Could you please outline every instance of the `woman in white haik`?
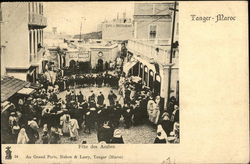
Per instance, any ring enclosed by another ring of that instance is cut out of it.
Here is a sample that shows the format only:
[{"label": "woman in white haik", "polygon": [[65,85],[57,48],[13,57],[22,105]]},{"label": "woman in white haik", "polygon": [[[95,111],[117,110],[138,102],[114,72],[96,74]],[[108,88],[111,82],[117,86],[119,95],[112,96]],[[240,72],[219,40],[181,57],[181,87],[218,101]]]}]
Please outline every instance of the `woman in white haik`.
[{"label": "woman in white haik", "polygon": [[19,133],[18,136],[17,140],[17,144],[27,144],[29,141],[29,139],[26,132],[25,128],[22,128]]},{"label": "woman in white haik", "polygon": [[167,143],[168,140],[167,135],[160,124],[157,126],[157,137],[155,139],[154,143],[156,144],[163,143],[161,144]]},{"label": "woman in white haik", "polygon": [[158,122],[159,117],[160,113],[159,107],[152,98],[151,96],[149,102],[148,100],[147,109],[149,117],[149,121],[156,125]]},{"label": "woman in white haik", "polygon": [[79,134],[78,133],[79,126],[77,120],[75,119],[70,119],[70,139],[76,141]]},{"label": "woman in white haik", "polygon": [[63,116],[61,116],[60,120],[60,124],[62,129],[62,133],[65,135],[69,135],[70,131],[70,118],[71,120],[69,113],[68,115],[68,110],[67,109],[63,109],[64,113],[65,112]]}]

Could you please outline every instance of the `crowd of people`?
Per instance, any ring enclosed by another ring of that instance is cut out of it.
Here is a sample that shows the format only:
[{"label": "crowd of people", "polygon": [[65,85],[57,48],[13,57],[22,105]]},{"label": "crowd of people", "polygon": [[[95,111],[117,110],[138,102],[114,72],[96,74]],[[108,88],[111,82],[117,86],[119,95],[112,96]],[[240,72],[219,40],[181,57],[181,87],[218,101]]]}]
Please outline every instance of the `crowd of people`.
[{"label": "crowd of people", "polygon": [[[77,94],[74,89],[67,89],[65,99],[58,98],[58,93],[61,91],[55,86],[48,86],[47,91],[44,87],[40,89],[25,100],[21,99],[19,101],[10,111],[9,122],[9,131],[11,143],[26,144],[24,143],[34,144],[37,140],[41,139],[43,144],[55,144],[60,143],[61,136],[69,136],[69,139],[73,141],[78,140],[79,136],[78,130],[82,129],[86,133],[91,133],[93,130],[97,132],[97,138],[98,142],[113,143],[124,143],[121,132],[119,129],[122,125],[126,128],[143,124],[149,124],[156,128],[157,132],[155,143],[166,143],[170,142],[177,143],[179,142],[179,110],[174,97],[172,97],[167,111],[164,112],[160,97],[156,95],[155,100],[152,96],[152,93],[149,88],[144,85],[142,81],[137,82],[133,82],[131,78],[121,77],[119,81],[119,89],[123,102],[119,101],[118,96],[111,90],[107,97],[104,96],[102,92],[96,93],[92,90],[91,95],[87,97],[80,90]],[[39,137],[39,130],[42,127],[43,134]],[[103,103],[106,98],[108,103]]]},{"label": "crowd of people", "polygon": [[[26,99],[19,99],[18,104],[13,104],[9,111],[8,124],[8,128],[6,132],[7,138],[9,139],[8,143],[27,144],[34,144],[40,139],[43,144],[57,144],[61,142],[61,136],[68,136],[71,141],[79,141],[79,129],[86,133],[97,132],[97,137],[98,143],[124,143],[121,131],[119,128],[123,127],[128,129],[132,126],[139,126],[145,124],[153,127],[156,131],[156,137],[153,143],[179,143],[179,106],[178,102],[174,96],[171,97],[166,109],[164,109],[164,103],[160,96],[152,92],[141,79],[135,80],[131,77],[127,77],[123,74],[117,74],[105,72],[98,74],[90,74],[66,76],[57,76],[53,84],[46,80],[40,81],[42,87],[38,89]],[[111,88],[109,94],[105,97],[102,92],[96,93],[93,89],[90,96],[86,96],[86,93],[76,92],[76,88],[95,87],[103,87],[107,86]],[[66,92],[65,98],[60,99],[57,95],[61,92]],[[114,90],[118,90],[118,93],[115,94]],[[81,141],[83,144],[87,141]]]},{"label": "crowd of people", "polygon": [[[117,88],[118,84],[119,76],[117,75],[112,74],[108,72],[104,72],[106,73],[92,74],[83,74],[67,76],[60,76],[56,79],[55,84],[56,85],[57,85],[60,92],[64,91],[68,88],[72,87],[81,88],[97,86],[96,87],[108,86],[113,88]],[[45,81],[45,83],[43,83],[45,90],[48,86],[49,84],[47,81],[47,85]]]}]

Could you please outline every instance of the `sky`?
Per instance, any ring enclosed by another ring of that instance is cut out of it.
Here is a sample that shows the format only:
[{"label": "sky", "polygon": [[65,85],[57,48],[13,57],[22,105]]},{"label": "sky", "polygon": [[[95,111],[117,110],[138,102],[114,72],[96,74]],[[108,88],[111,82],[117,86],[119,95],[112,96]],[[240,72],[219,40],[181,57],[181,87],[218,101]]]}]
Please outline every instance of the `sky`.
[{"label": "sky", "polygon": [[[57,27],[57,32],[64,32],[71,35],[80,33],[80,25],[82,19],[82,33],[92,32],[97,30],[97,25],[106,19],[111,20],[117,17],[118,12],[121,19],[123,12],[126,12],[126,16],[129,18],[133,18],[134,6],[134,2],[118,2],[112,1],[114,2],[44,2],[44,14],[47,18],[47,22],[48,26],[45,29],[45,31],[52,31],[52,27]],[[85,17],[85,22],[84,20]]]}]

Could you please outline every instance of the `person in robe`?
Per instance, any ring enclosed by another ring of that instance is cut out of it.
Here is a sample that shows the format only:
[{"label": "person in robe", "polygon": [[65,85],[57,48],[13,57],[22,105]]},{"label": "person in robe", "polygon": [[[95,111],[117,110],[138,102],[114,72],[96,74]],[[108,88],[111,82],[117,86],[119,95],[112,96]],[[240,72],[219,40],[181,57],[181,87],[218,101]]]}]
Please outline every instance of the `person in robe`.
[{"label": "person in robe", "polygon": [[17,143],[17,139],[20,129],[20,127],[14,119],[12,129],[12,137],[13,143]]},{"label": "person in robe", "polygon": [[93,91],[94,90],[91,90],[91,94],[88,98],[88,102],[93,102],[91,101],[95,102],[95,95]]},{"label": "person in robe", "polygon": [[97,103],[99,106],[103,105],[104,101],[104,99],[105,99],[103,94],[102,93],[101,91],[97,97]]},{"label": "person in robe", "polygon": [[17,144],[26,144],[30,141],[29,140],[28,136],[24,127],[22,127],[18,135],[17,142]]},{"label": "person in robe", "polygon": [[132,111],[130,106],[126,104],[125,105],[123,110],[123,114],[125,126],[126,130],[127,129],[131,127],[132,122],[131,118],[132,120]]},{"label": "person in robe", "polygon": [[124,144],[123,138],[121,134],[121,130],[118,129],[117,128],[114,132],[113,136],[111,140],[111,143],[116,144]]},{"label": "person in robe", "polygon": [[162,116],[162,121],[159,123],[161,124],[163,129],[167,135],[168,136],[169,136],[173,129],[173,124],[170,119],[169,116],[170,115],[166,112],[164,112]]},{"label": "person in robe", "polygon": [[49,136],[48,131],[44,131],[42,137],[42,143],[44,144],[48,144],[49,142]]},{"label": "person in robe", "polygon": [[175,122],[173,128],[174,137],[175,137],[174,143],[179,143],[180,142],[179,135],[179,123],[177,122]]},{"label": "person in robe", "polygon": [[60,120],[60,124],[62,128],[62,131],[63,135],[67,135],[65,136],[69,135],[70,131],[70,120],[71,118],[69,114],[68,115],[68,110],[64,110],[64,112],[63,116],[61,116]]},{"label": "person in robe", "polygon": [[160,113],[159,107],[157,107],[157,104],[153,101],[152,96],[148,102],[147,107],[147,108],[149,119],[150,122],[156,125],[158,122],[159,117]]},{"label": "person in robe", "polygon": [[120,106],[116,106],[112,107],[111,111],[111,115],[110,119],[113,126],[113,127],[117,128],[119,126],[119,122],[121,117],[121,111],[119,107]]},{"label": "person in robe", "polygon": [[43,132],[47,131],[48,133],[48,125],[46,124],[44,124],[43,128]]},{"label": "person in robe", "polygon": [[88,111],[85,116],[85,122],[84,133],[86,133],[87,129],[89,134],[91,133],[92,119],[91,113],[92,112]]},{"label": "person in robe", "polygon": [[58,130],[58,128],[52,126],[50,132],[51,132],[50,135],[50,142],[49,140],[50,144],[58,144],[60,139],[60,134]]},{"label": "person in robe", "polygon": [[70,119],[70,139],[74,141],[76,141],[78,136],[79,136],[78,131],[79,127],[78,123],[76,119]]},{"label": "person in robe", "polygon": [[179,122],[179,107],[176,105],[174,105],[174,112],[173,110],[171,117],[171,121],[174,122],[172,123]]},{"label": "person in robe", "polygon": [[134,116],[133,121],[134,121],[134,125],[136,126],[142,123],[142,111],[140,106],[140,102],[141,101],[137,100],[136,99],[133,111]]},{"label": "person in robe", "polygon": [[103,141],[107,143],[110,143],[113,136],[113,129],[110,127],[109,122],[110,121],[105,121],[103,124],[103,125],[99,130],[97,135],[98,139],[98,141],[99,143]]},{"label": "person in robe", "polygon": [[81,91],[79,91],[79,94],[77,96],[78,102],[81,103],[83,102],[84,97]]},{"label": "person in robe", "polygon": [[117,97],[113,92],[111,89],[110,92],[108,96],[109,101],[110,105],[110,106],[114,106],[115,104],[115,100],[116,102]]},{"label": "person in robe", "polygon": [[29,142],[30,144],[34,144],[39,138],[39,134],[38,131],[39,127],[36,121],[36,118],[31,119],[33,120],[28,121],[28,125],[26,131],[28,136],[30,140]]},{"label": "person in robe", "polygon": [[162,125],[159,124],[157,127],[157,136],[154,141],[155,144],[163,143],[167,143],[167,135],[164,130],[163,131]]}]

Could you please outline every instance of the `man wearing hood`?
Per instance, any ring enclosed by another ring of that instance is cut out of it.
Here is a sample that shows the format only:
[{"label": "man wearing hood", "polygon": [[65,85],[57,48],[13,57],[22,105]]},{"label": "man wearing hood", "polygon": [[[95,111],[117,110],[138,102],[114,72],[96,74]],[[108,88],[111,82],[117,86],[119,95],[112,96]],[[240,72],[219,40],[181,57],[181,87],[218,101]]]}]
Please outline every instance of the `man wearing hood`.
[{"label": "man wearing hood", "polygon": [[130,127],[132,123],[132,119],[131,121],[132,117],[132,112],[131,107],[126,104],[125,103],[123,114],[124,119],[125,123],[125,128],[128,128],[126,129],[130,128]]},{"label": "man wearing hood", "polygon": [[163,118],[160,124],[161,124],[161,125],[163,129],[167,135],[168,136],[170,136],[170,134],[173,129],[173,124],[170,120],[169,116],[167,112],[165,112],[164,114],[163,112],[162,118]]},{"label": "man wearing hood", "polygon": [[109,121],[105,121],[103,124],[103,126],[99,129],[97,134],[98,142],[105,141],[106,143],[110,143],[113,135],[113,130],[109,125]]},{"label": "man wearing hood", "polygon": [[157,137],[155,139],[154,143],[156,144],[163,143],[167,143],[167,136],[165,132],[162,127],[162,125],[158,125],[157,128]]},{"label": "man wearing hood", "polygon": [[117,128],[114,132],[113,136],[111,140],[111,143],[116,144],[124,144],[123,138],[121,134],[121,131],[118,129]]},{"label": "man wearing hood", "polygon": [[97,97],[97,103],[99,106],[103,105],[104,101],[104,99],[105,99],[103,94],[102,93],[101,91]]}]

